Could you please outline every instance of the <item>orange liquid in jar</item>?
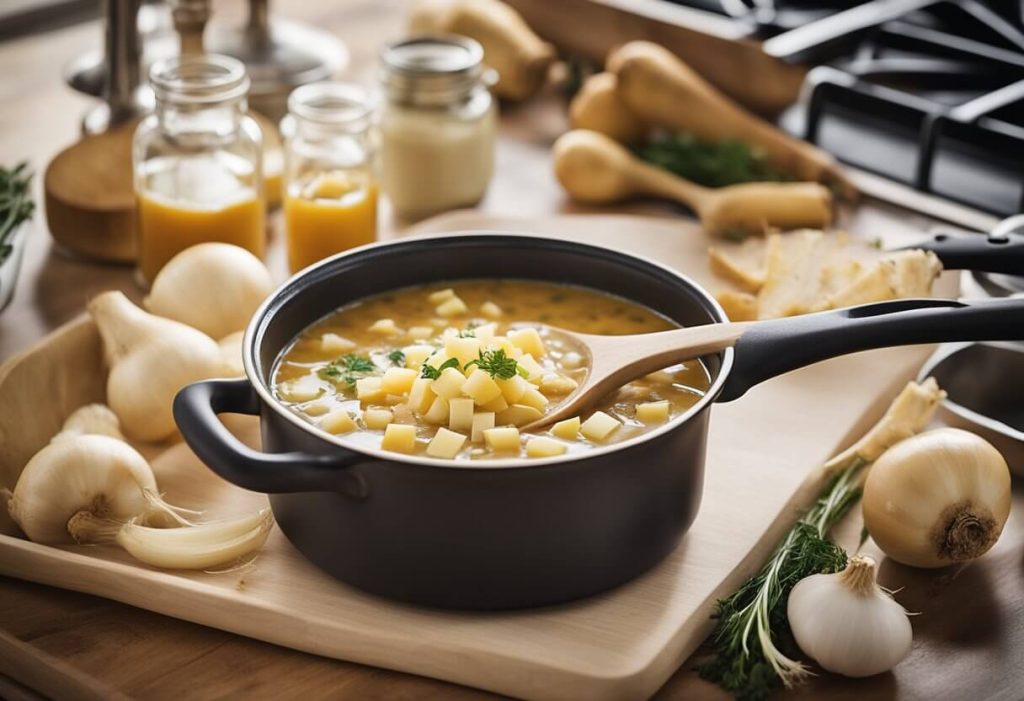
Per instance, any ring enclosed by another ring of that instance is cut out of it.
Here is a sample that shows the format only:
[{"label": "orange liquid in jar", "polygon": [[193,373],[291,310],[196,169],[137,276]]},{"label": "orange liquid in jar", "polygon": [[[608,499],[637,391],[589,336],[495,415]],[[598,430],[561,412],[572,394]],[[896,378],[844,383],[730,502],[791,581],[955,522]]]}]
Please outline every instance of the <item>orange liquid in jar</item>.
[{"label": "orange liquid in jar", "polygon": [[320,175],[311,181],[291,185],[284,204],[289,268],[294,272],[342,251],[373,242],[377,232],[377,184],[366,174],[333,172]]},{"label": "orange liquid in jar", "polygon": [[163,266],[178,253],[196,244],[207,242],[221,242],[237,245],[262,258],[265,250],[266,229],[264,201],[244,178],[239,178],[212,159],[191,162],[183,169],[158,171],[146,178],[146,187],[136,195],[139,244],[138,268],[146,282],[151,283]]}]

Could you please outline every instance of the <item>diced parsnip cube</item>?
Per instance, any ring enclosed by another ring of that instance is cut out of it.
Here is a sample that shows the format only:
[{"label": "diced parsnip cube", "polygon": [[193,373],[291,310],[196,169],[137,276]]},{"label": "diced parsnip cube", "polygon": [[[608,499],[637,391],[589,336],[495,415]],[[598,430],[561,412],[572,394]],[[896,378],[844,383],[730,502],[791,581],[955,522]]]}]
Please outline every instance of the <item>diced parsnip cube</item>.
[{"label": "diced parsnip cube", "polygon": [[492,301],[486,301],[480,307],[480,312],[486,317],[492,319],[497,319],[501,317],[503,313],[500,307]]},{"label": "diced parsnip cube", "polygon": [[458,337],[460,332],[459,328],[452,326],[445,328],[441,335],[441,339],[443,343],[447,343],[449,339]]},{"label": "diced parsnip cube", "polygon": [[287,402],[306,402],[316,400],[324,393],[325,389],[318,380],[312,377],[305,377],[283,384],[278,390],[280,397]]},{"label": "diced parsnip cube", "polygon": [[670,406],[668,400],[663,400],[652,402],[640,403],[636,405],[636,419],[647,424],[664,422],[669,418]]},{"label": "diced parsnip cube", "polygon": [[415,450],[416,440],[416,427],[412,425],[391,423],[386,426],[381,444],[381,449],[404,453],[411,453]]},{"label": "diced parsnip cube", "polygon": [[432,380],[420,377],[415,380],[410,390],[408,404],[409,408],[417,414],[424,414],[428,410],[435,400],[436,396],[430,387]]},{"label": "diced parsnip cube", "polygon": [[408,393],[419,374],[416,370],[407,368],[392,367],[387,369],[381,379],[381,388],[385,393],[400,395]]},{"label": "diced parsnip cube", "polygon": [[458,359],[461,365],[463,366],[470,361],[478,358],[481,344],[477,338],[473,337],[459,338],[461,337],[454,337],[447,340],[445,346],[445,352],[450,356]]},{"label": "diced parsnip cube", "polygon": [[597,411],[581,424],[580,431],[583,436],[593,441],[603,441],[613,432],[621,426],[621,422],[603,411]]},{"label": "diced parsnip cube", "polygon": [[453,398],[458,397],[462,394],[462,387],[467,381],[465,376],[458,370],[452,367],[444,369],[438,379],[434,380],[431,384],[431,388],[435,394],[449,400]]},{"label": "diced parsnip cube", "polygon": [[484,440],[489,449],[496,452],[507,451],[513,451],[518,452],[520,449],[520,435],[518,429],[514,427],[489,428],[483,431]]},{"label": "diced parsnip cube", "polygon": [[333,402],[329,400],[322,401],[314,401],[299,408],[306,415],[312,417],[321,416],[331,411],[334,406]]},{"label": "diced parsnip cube", "polygon": [[325,354],[338,355],[352,351],[357,347],[356,343],[335,333],[326,333],[321,336],[321,349]]},{"label": "diced parsnip cube", "polygon": [[535,328],[524,328],[509,331],[507,335],[511,343],[522,350],[524,353],[528,353],[535,358],[539,358],[543,357],[546,351],[543,341],[538,332]]},{"label": "diced parsnip cube", "polygon": [[577,416],[555,423],[551,429],[551,433],[556,436],[565,440],[576,440],[581,426],[581,419]]},{"label": "diced parsnip cube", "polygon": [[370,408],[364,410],[362,415],[363,421],[367,429],[374,430],[383,430],[393,419],[393,414],[390,410],[384,409],[374,409]]},{"label": "diced parsnip cube", "polygon": [[437,432],[428,445],[426,453],[433,457],[452,459],[459,453],[466,440],[466,436],[449,430],[445,428],[439,428]]},{"label": "diced parsnip cube", "polygon": [[559,456],[567,452],[567,447],[564,443],[545,437],[538,437],[527,440],[526,448],[526,453],[528,457],[538,458]]},{"label": "diced parsnip cube", "polygon": [[499,396],[483,405],[479,405],[483,410],[491,412],[499,412],[503,411],[509,407],[509,404],[503,396]]},{"label": "diced parsnip cube", "polygon": [[402,350],[405,355],[406,360],[405,364],[407,368],[419,371],[423,364],[431,355],[436,349],[432,346],[421,344],[406,346]]},{"label": "diced parsnip cube", "polygon": [[538,410],[542,412],[548,406],[549,402],[548,398],[535,388],[531,386],[523,395],[519,400],[518,403]]},{"label": "diced parsnip cube", "polygon": [[359,427],[348,411],[343,409],[338,409],[323,416],[319,422],[319,426],[324,430],[333,434],[342,434],[352,432]]},{"label": "diced parsnip cube", "polygon": [[443,364],[451,358],[442,350],[438,350],[432,355],[431,355],[426,359],[425,364],[435,368],[439,368]]},{"label": "diced parsnip cube", "polygon": [[545,372],[544,368],[539,364],[531,354],[525,353],[517,359],[518,364],[527,372],[527,380],[533,383],[539,383]]},{"label": "diced parsnip cube", "polygon": [[567,369],[576,369],[582,367],[584,364],[584,358],[580,353],[573,351],[569,351],[564,354],[561,359],[561,365]]},{"label": "diced parsnip cube", "polygon": [[408,330],[407,334],[410,338],[418,340],[423,340],[431,338],[434,334],[434,330],[433,327],[427,326],[413,326]]},{"label": "diced parsnip cube", "polygon": [[451,288],[448,288],[440,290],[431,293],[428,297],[428,299],[431,304],[438,305],[456,296],[455,291]]},{"label": "diced parsnip cube", "polygon": [[376,321],[368,328],[369,332],[384,336],[392,336],[400,334],[401,330],[396,325],[393,319],[384,318]]},{"label": "diced parsnip cube", "polygon": [[449,415],[449,406],[448,402],[445,398],[438,396],[434,400],[429,409],[423,415],[423,419],[428,422],[437,425],[441,425],[447,423]]},{"label": "diced parsnip cube", "polygon": [[471,397],[477,404],[482,406],[503,395],[500,387],[496,383],[487,373],[476,368],[469,376],[461,388],[461,393]]},{"label": "diced parsnip cube", "polygon": [[382,390],[382,378],[378,377],[370,377],[368,378],[361,378],[356,380],[356,396],[362,402],[372,402],[383,399],[386,393]]},{"label": "diced parsnip cube", "polygon": [[473,329],[474,335],[481,343],[486,343],[495,337],[497,326],[495,323],[489,323],[478,326]]},{"label": "diced parsnip cube", "polygon": [[383,398],[382,403],[389,406],[393,406],[397,405],[402,404],[406,401],[406,394],[397,395],[399,394],[389,394],[391,393],[385,395],[384,400]]},{"label": "diced parsnip cube", "polygon": [[456,431],[470,432],[472,429],[475,405],[473,400],[469,398],[454,398],[449,400],[449,428]]},{"label": "diced parsnip cube", "polygon": [[518,402],[528,389],[531,389],[531,385],[522,376],[516,375],[507,380],[496,380],[496,382],[501,389],[502,394],[507,402],[512,403]]},{"label": "diced parsnip cube", "polygon": [[652,383],[665,384],[671,384],[676,381],[672,373],[664,370],[660,370],[649,374],[642,378]]},{"label": "diced parsnip cube", "polygon": [[560,374],[549,373],[542,378],[540,384],[540,390],[546,394],[556,396],[568,394],[577,388],[578,383],[571,378]]},{"label": "diced parsnip cube", "polygon": [[483,432],[488,429],[494,428],[495,424],[495,412],[478,412],[473,415],[471,430],[471,442],[481,442],[483,439]]},{"label": "diced parsnip cube", "polygon": [[497,425],[502,426],[508,425],[517,426],[522,426],[538,419],[543,416],[542,412],[533,407],[520,404],[513,404],[507,409],[496,414],[495,420]]},{"label": "diced parsnip cube", "polygon": [[468,310],[466,304],[458,296],[453,297],[435,307],[435,313],[439,316],[445,318],[449,318],[465,314]]}]

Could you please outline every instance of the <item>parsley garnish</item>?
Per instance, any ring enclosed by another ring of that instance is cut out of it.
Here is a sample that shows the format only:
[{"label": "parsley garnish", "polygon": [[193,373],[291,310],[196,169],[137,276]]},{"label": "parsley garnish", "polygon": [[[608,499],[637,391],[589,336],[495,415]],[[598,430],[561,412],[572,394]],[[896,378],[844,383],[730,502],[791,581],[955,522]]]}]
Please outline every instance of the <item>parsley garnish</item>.
[{"label": "parsley garnish", "polygon": [[374,372],[376,368],[373,362],[367,358],[353,354],[346,354],[321,369],[319,373],[322,378],[335,382],[341,381],[351,386],[355,385],[356,381]]},{"label": "parsley garnish", "polygon": [[466,329],[458,332],[457,335],[458,338],[475,338],[476,335],[474,330],[471,327]]},{"label": "parsley garnish", "polygon": [[528,377],[529,373],[517,363],[516,359],[508,357],[503,349],[498,349],[491,351],[481,350],[477,359],[473,360],[466,364],[466,368],[475,365],[495,379],[508,380],[518,374],[524,377]]},{"label": "parsley garnish", "polygon": [[430,379],[438,379],[444,370],[451,367],[459,370],[459,361],[455,358],[450,358],[436,368],[425,363],[423,364],[420,377]]},{"label": "parsley garnish", "polygon": [[405,353],[399,349],[395,349],[388,354],[387,357],[394,365],[399,366],[404,366],[406,359]]}]

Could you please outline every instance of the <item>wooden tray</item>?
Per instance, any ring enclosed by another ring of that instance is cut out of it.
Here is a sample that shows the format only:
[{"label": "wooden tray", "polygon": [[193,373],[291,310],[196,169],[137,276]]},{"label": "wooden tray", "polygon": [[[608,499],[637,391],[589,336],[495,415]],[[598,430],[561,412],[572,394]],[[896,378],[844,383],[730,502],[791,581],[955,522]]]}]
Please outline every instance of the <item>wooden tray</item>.
[{"label": "wooden tray", "polygon": [[[569,605],[515,613],[473,614],[436,611],[396,604],[361,593],[326,576],[305,561],[276,529],[255,565],[246,571],[219,574],[166,572],[141,566],[111,547],[46,547],[22,539],[5,513],[0,514],[0,574],[98,595],[169,615],[313,653],[440,678],[516,696],[542,698],[634,699],[653,693],[694,650],[712,627],[708,617],[717,598],[727,593],[759,566],[776,540],[817,488],[812,471],[825,459],[865,430],[928,354],[929,347],[916,347],[870,352],[826,362],[761,385],[737,402],[716,407],[711,433],[703,505],[696,522],[675,553],[653,571],[616,591]],[[48,440],[71,409],[104,396],[99,342],[92,321],[81,317],[0,368],[0,487],[11,487],[25,461]],[[611,246],[659,259],[714,287],[716,283],[706,271],[704,236],[695,225],[673,220],[618,216],[557,217],[539,221],[494,220],[489,223],[462,215],[440,219],[426,228],[480,228],[534,230]],[[139,446],[149,457],[169,501],[226,515],[265,504],[265,497],[226,484],[203,467],[183,443],[169,446]],[[256,444],[255,421],[231,421],[230,426],[243,439]]]}]

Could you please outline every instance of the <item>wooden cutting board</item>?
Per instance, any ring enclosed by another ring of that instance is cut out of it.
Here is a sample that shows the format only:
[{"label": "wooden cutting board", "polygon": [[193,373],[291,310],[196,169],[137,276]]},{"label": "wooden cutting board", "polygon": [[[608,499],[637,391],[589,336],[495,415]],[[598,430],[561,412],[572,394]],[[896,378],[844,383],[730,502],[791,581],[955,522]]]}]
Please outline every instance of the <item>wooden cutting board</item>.
[{"label": "wooden cutting board", "polygon": [[[158,571],[135,563],[126,555],[111,547],[46,547],[21,539],[5,512],[0,527],[0,574],[94,594],[191,621],[313,653],[425,675],[521,697],[561,699],[619,699],[644,697],[654,692],[710,632],[712,605],[762,564],[779,536],[818,489],[815,467],[865,430],[926,357],[929,348],[917,347],[870,352],[831,361],[767,382],[736,402],[714,407],[703,502],[699,517],[676,551],[652,572],[612,592],[572,604],[529,611],[488,614],[437,611],[396,604],[359,592],[324,575],[302,558],[276,529],[252,568],[219,574]],[[64,417],[78,405],[103,399],[103,372],[95,327],[83,316],[0,368],[0,487],[11,488],[23,464],[56,431]],[[682,221],[621,216],[556,217],[543,220],[484,220],[459,214],[428,223],[421,231],[480,229],[533,231],[604,245],[658,259],[715,288],[705,262],[706,241],[697,226]],[[167,446],[139,446],[151,461],[167,500],[222,516],[262,506],[266,498],[224,483],[205,468],[183,443]],[[254,420],[230,421],[232,429],[251,444],[258,442]],[[947,279],[945,293],[955,289]]]}]

